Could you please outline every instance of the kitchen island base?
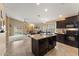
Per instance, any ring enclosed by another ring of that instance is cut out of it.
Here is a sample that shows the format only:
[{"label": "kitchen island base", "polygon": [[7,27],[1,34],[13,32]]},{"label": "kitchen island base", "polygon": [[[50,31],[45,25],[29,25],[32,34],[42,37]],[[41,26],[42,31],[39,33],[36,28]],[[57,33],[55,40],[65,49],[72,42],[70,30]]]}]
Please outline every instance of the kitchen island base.
[{"label": "kitchen island base", "polygon": [[38,40],[37,40],[34,38],[32,38],[32,53],[37,56],[41,56],[45,55],[45,54],[56,46],[56,36],[51,36],[49,37],[42,38]]}]

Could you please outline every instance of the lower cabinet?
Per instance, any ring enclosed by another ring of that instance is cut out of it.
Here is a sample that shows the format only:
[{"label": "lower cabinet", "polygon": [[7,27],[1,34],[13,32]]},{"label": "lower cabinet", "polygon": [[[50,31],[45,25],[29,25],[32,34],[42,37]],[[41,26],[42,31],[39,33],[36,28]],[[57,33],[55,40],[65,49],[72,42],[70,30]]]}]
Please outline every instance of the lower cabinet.
[{"label": "lower cabinet", "polygon": [[[53,38],[49,38],[48,43],[48,50],[49,50],[53,49],[56,45],[56,37],[54,36]],[[52,42],[52,40],[53,40],[53,41]]]},{"label": "lower cabinet", "polygon": [[40,42],[38,44],[40,45],[38,46],[39,50],[38,53],[39,51],[39,55],[44,55],[48,50],[48,40],[47,39],[43,40],[43,39],[38,41]]},{"label": "lower cabinet", "polygon": [[73,35],[74,36],[68,35],[66,35],[65,43],[68,45],[78,48],[79,48],[79,39],[78,41],[79,37],[78,39],[79,36]]},{"label": "lower cabinet", "polygon": [[66,42],[64,42],[65,40],[65,35],[61,34],[57,34],[56,40],[59,42],[64,43]]},{"label": "lower cabinet", "polygon": [[[74,47],[79,48],[79,39],[78,41],[79,37],[78,39],[79,36],[73,36],[73,38],[69,35],[65,34],[58,34],[56,38],[57,41],[64,44]],[[72,39],[74,38],[74,40]]]},{"label": "lower cabinet", "polygon": [[53,49],[56,45],[56,36],[52,36],[54,37],[50,37],[42,39],[36,40],[32,38],[32,51],[34,55],[39,56],[45,55],[49,50]]}]

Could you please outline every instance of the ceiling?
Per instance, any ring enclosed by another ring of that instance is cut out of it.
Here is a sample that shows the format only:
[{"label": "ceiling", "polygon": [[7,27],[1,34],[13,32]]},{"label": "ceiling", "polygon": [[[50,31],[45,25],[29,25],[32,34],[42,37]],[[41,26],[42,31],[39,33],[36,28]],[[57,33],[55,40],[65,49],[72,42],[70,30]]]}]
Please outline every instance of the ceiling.
[{"label": "ceiling", "polygon": [[[19,20],[25,21],[23,20],[26,19],[24,20],[31,23],[43,23],[47,21],[54,20],[59,18],[59,15],[66,16],[70,16],[77,15],[78,14],[79,4],[77,3],[40,3],[40,5],[36,5],[36,3],[5,3],[6,11],[8,16],[15,18]],[[46,11],[45,13],[44,9],[48,9],[47,13]]]}]

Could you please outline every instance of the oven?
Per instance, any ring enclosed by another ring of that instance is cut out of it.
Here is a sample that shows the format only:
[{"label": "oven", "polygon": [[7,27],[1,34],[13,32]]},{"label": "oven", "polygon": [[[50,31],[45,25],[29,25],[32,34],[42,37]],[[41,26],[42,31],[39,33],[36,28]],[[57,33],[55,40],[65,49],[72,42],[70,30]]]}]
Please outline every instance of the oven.
[{"label": "oven", "polygon": [[66,31],[66,40],[67,42],[66,43],[71,46],[77,47],[78,49],[79,46],[79,42],[78,44],[79,40],[78,36],[79,38],[78,31]]},{"label": "oven", "polygon": [[76,39],[76,37],[74,36],[69,35],[67,38],[68,40],[75,41]]},{"label": "oven", "polygon": [[75,31],[72,31],[68,30],[67,32],[66,30],[67,39],[70,40],[74,41],[78,39],[75,37],[79,34],[76,34],[79,32]]}]

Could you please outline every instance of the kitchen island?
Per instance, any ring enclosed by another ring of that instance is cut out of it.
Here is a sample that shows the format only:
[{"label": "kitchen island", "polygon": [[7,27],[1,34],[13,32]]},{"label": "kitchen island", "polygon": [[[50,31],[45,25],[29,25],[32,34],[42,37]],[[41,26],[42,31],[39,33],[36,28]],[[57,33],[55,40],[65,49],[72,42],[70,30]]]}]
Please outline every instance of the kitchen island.
[{"label": "kitchen island", "polygon": [[56,45],[56,34],[50,35],[37,34],[33,35],[31,35],[32,41],[32,51],[34,55],[39,56],[45,55],[49,50],[53,49]]}]

